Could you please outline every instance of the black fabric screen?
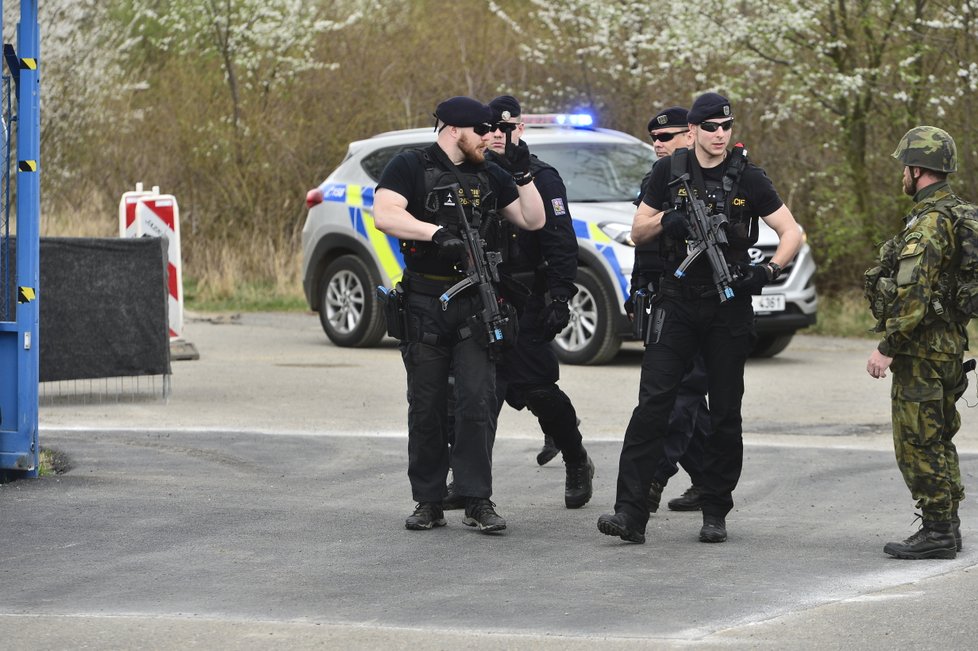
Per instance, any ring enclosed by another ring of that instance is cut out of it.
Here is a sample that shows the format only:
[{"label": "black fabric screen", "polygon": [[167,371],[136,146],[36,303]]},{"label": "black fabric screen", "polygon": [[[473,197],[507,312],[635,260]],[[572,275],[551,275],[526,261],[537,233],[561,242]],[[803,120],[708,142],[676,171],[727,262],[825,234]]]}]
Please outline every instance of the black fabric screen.
[{"label": "black fabric screen", "polygon": [[169,355],[166,240],[159,238],[41,238],[39,303],[40,381],[49,381],[147,375],[170,375]]}]

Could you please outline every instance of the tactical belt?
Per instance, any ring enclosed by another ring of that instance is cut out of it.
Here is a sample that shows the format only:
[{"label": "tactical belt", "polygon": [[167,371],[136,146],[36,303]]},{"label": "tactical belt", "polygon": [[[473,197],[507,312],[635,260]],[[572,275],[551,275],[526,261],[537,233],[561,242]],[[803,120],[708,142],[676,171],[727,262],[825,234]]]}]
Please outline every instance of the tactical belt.
[{"label": "tactical belt", "polygon": [[415,272],[408,270],[404,270],[404,283],[409,291],[431,296],[439,296],[462,279],[464,275],[445,276]]},{"label": "tactical belt", "polygon": [[[442,276],[405,270],[403,282],[408,292],[414,292],[425,296],[438,297],[464,277],[460,275],[454,276]],[[467,323],[450,335],[438,335],[433,333],[413,331],[409,328],[407,335],[407,342],[417,342],[435,346],[452,346],[474,335],[471,325]]]},{"label": "tactical belt", "polygon": [[667,275],[662,278],[659,289],[660,293],[671,298],[680,298],[690,300],[695,299],[714,298],[718,295],[716,286],[712,284],[692,283],[679,280],[669,275]]},{"label": "tactical belt", "polygon": [[433,346],[451,347],[475,335],[472,328],[469,324],[465,324],[454,333],[447,335],[439,335],[428,332],[417,332],[409,327],[406,343],[421,343]]}]

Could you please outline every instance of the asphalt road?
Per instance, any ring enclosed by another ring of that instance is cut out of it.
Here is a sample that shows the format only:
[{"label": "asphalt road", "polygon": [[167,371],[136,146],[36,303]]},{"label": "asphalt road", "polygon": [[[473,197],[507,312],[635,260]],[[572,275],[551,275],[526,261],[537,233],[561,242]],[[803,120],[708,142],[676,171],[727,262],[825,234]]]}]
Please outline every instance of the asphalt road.
[{"label": "asphalt road", "polygon": [[[199,360],[174,362],[169,400],[154,397],[163,384],[68,383],[43,387],[41,443],[67,452],[75,466],[67,475],[0,485],[0,644],[7,648],[467,648],[612,649],[709,647],[830,648],[970,648],[978,630],[973,615],[978,599],[975,505],[962,504],[965,549],[954,561],[898,562],[882,554],[883,543],[912,534],[913,506],[893,461],[889,430],[888,381],[871,380],[863,368],[874,342],[799,336],[780,357],[748,363],[745,403],[745,465],[724,545],[698,544],[699,514],[660,512],[652,516],[646,545],[628,545],[596,532],[597,515],[611,510],[622,432],[636,400],[640,350],[629,345],[614,363],[603,367],[565,367],[561,384],[577,405],[587,446],[597,465],[594,500],[580,511],[562,508],[563,469],[558,460],[540,469],[533,460],[542,438],[530,414],[504,410],[495,448],[495,501],[510,526],[502,535],[482,535],[461,524],[461,512],[449,512],[449,526],[429,532],[404,531],[403,520],[413,507],[406,475],[404,371],[394,347],[349,351],[327,343],[313,314],[191,318],[186,333],[202,355]],[[969,489],[978,466],[978,417],[963,405],[964,425],[957,440]],[[666,500],[687,488],[682,473],[666,487]]]}]

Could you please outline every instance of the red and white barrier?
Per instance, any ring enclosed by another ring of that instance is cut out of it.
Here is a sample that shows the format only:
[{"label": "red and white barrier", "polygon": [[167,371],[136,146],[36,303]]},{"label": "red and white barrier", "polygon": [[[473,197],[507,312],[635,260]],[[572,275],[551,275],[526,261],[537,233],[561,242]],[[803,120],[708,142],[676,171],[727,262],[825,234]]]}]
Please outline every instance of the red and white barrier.
[{"label": "red and white barrier", "polygon": [[137,184],[136,192],[124,192],[120,205],[120,237],[162,237],[167,239],[168,273],[168,297],[169,333],[171,338],[179,338],[183,330],[183,307],[182,270],[180,244],[179,211],[177,201],[173,195],[159,194],[157,186],[153,188],[154,192],[143,192],[141,184]]},{"label": "red and white barrier", "polygon": [[151,191],[143,191],[143,183],[136,183],[136,191],[128,191],[123,194],[120,202],[119,209],[120,237],[138,237],[137,233],[136,216],[136,206],[140,198],[143,198],[159,194],[159,190],[158,186],[154,186]]}]

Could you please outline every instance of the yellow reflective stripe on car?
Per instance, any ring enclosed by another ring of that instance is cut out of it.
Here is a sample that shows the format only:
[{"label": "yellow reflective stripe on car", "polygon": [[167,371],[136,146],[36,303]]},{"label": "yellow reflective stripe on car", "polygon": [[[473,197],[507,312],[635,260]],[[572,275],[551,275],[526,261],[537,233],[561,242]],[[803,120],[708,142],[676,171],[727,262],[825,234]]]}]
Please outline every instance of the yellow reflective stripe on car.
[{"label": "yellow reflective stripe on car", "polygon": [[392,283],[398,282],[403,274],[403,268],[400,260],[400,256],[395,254],[393,246],[397,246],[398,240],[385,234],[376,228],[372,213],[364,209],[362,212],[366,235],[381,264],[386,275],[390,278]]},{"label": "yellow reflective stripe on car", "polygon": [[350,184],[351,185],[347,185],[346,194],[346,201],[348,205],[362,208],[364,206],[363,201],[362,186]]},{"label": "yellow reflective stripe on car", "polygon": [[611,238],[606,235],[599,227],[597,223],[587,223],[588,234],[590,239],[597,243],[608,244],[612,242]]},{"label": "yellow reflective stripe on car", "polygon": [[574,230],[579,240],[590,240],[596,250],[607,262],[613,273],[613,279],[617,281],[617,291],[622,298],[627,298],[629,281],[624,275],[611,238],[599,228],[598,224],[577,219],[573,219]]},{"label": "yellow reflective stripe on car", "polygon": [[374,190],[372,186],[365,187],[357,184],[324,183],[320,188],[323,193],[324,200],[344,203],[348,208],[353,230],[368,242],[378,259],[385,274],[395,283],[401,279],[403,272],[398,239],[385,234],[376,228],[372,211]]}]

